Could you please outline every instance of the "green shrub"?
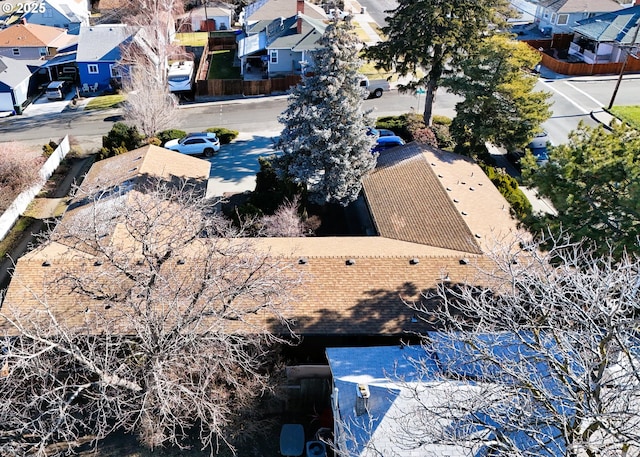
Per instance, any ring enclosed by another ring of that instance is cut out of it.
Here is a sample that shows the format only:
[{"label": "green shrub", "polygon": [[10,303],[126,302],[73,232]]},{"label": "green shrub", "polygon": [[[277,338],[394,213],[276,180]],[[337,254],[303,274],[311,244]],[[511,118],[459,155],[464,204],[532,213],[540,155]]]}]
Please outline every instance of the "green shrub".
[{"label": "green shrub", "polygon": [[451,125],[452,121],[452,119],[446,116],[438,115],[433,115],[432,118],[432,124],[435,125],[442,125],[447,126]]},{"label": "green shrub", "polygon": [[375,125],[376,128],[381,128],[388,129],[394,131],[397,135],[401,137],[407,141],[411,141],[412,137],[408,129],[407,122],[405,115],[401,115],[397,116],[386,116],[378,118]]},{"label": "green shrub", "polygon": [[144,142],[144,136],[140,134],[135,126],[128,126],[127,124],[120,122],[116,122],[108,133],[108,134],[102,137],[102,148],[98,156],[98,160],[114,156],[141,147]]},{"label": "green shrub", "polygon": [[156,136],[157,139],[160,140],[160,146],[164,146],[168,141],[175,139],[179,139],[184,137],[188,134],[186,132],[178,129],[168,129],[157,133]]},{"label": "green shrub", "polygon": [[50,157],[58,146],[58,145],[55,141],[50,140],[47,144],[43,145],[42,149],[43,151],[43,156],[48,158],[49,157]]},{"label": "green shrub", "polygon": [[452,150],[455,146],[455,142],[450,132],[448,125],[442,124],[434,124],[430,127],[436,137],[437,143],[439,148],[447,150]]},{"label": "green shrub", "polygon": [[239,131],[229,129],[222,127],[214,127],[206,129],[206,132],[210,132],[215,133],[219,139],[221,144],[229,144],[233,140],[239,135]]},{"label": "green shrub", "polygon": [[502,170],[498,170],[495,168],[481,163],[480,166],[488,177],[493,183],[510,205],[513,213],[519,220],[524,221],[530,217],[532,210],[531,204],[519,187],[516,179],[512,177]]},{"label": "green shrub", "polygon": [[161,146],[162,143],[160,139],[156,137],[152,137],[147,139],[147,144],[157,146]]}]

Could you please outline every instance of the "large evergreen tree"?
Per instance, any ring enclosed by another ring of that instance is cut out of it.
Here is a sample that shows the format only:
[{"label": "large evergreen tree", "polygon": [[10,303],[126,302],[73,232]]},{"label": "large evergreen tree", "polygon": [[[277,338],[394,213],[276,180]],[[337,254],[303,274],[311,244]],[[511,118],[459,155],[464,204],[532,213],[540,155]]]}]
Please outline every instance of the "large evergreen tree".
[{"label": "large evergreen tree", "polygon": [[603,254],[609,254],[612,247],[614,256],[620,256],[624,251],[639,252],[638,238],[640,234],[640,132],[623,125],[615,125],[611,134],[602,127],[592,129],[581,124],[569,137],[569,143],[552,148],[549,163],[541,168],[524,167],[522,176],[533,183],[541,195],[550,199],[557,211],[557,216],[549,216],[541,222],[556,231],[565,230],[577,239],[585,238],[596,243]]},{"label": "large evergreen tree", "polygon": [[361,77],[358,72],[361,63],[358,56],[361,43],[353,32],[353,27],[347,20],[329,24],[319,42],[322,48],[313,53],[314,67],[292,91],[287,108],[278,119],[285,125],[276,146],[283,154],[274,164],[289,178],[308,187],[310,201],[320,204],[329,203],[338,203],[345,206],[356,199],[361,189],[361,178],[374,168],[376,160],[371,151],[373,137],[367,135],[367,126],[372,122],[362,108],[364,93],[359,84]]},{"label": "large evergreen tree", "polygon": [[463,97],[464,100],[456,104],[456,115],[451,130],[459,144],[468,143],[472,149],[489,141],[509,149],[525,146],[542,123],[548,119],[551,114],[547,100],[551,94],[534,90],[538,77],[529,71],[539,62],[539,55],[526,44],[513,40],[502,34],[496,34],[483,40],[477,50],[461,63],[461,72],[443,80],[443,85],[449,87],[452,92]]},{"label": "large evergreen tree", "polygon": [[427,88],[424,112],[425,123],[430,124],[432,115],[432,108],[442,75],[449,71],[457,70],[459,61],[475,48],[482,37],[488,33],[491,25],[500,25],[509,11],[509,0],[399,0],[397,8],[389,11],[390,15],[387,19],[387,26],[381,30],[388,38],[367,50],[367,56],[375,61],[385,70],[394,70],[402,76],[413,76],[413,81],[400,87],[400,89],[413,90],[419,87]]}]

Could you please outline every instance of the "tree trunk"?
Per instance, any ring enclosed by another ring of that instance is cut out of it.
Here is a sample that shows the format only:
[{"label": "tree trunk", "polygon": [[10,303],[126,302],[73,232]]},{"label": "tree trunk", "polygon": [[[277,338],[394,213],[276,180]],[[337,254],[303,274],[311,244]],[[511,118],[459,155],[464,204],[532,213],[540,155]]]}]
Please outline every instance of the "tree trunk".
[{"label": "tree trunk", "polygon": [[430,78],[428,82],[426,88],[425,102],[424,111],[423,115],[425,124],[428,126],[432,126],[433,105],[435,102],[436,93],[438,88],[437,79]]}]

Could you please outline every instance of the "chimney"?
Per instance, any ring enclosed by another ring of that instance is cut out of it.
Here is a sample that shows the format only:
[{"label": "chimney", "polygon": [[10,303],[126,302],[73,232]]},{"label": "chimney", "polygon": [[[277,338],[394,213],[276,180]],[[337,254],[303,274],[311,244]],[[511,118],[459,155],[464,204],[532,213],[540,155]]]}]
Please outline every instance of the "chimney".
[{"label": "chimney", "polygon": [[297,20],[297,34],[301,34],[302,32],[302,19],[299,15],[304,14],[304,0],[297,0],[296,4]]},{"label": "chimney", "polygon": [[24,17],[22,17],[19,22],[20,24],[25,25],[27,24],[27,19]]}]

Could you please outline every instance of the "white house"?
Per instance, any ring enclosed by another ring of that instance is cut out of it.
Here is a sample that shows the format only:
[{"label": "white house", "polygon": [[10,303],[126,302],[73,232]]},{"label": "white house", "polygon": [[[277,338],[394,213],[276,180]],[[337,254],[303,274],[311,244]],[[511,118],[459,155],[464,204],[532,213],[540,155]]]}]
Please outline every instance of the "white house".
[{"label": "white house", "polygon": [[80,31],[80,27],[89,25],[90,14],[86,0],[41,0],[38,8],[31,8],[23,17],[30,23],[31,23],[67,29],[68,33],[74,35],[78,35]]},{"label": "white house", "polygon": [[633,6],[635,0],[538,0],[540,1],[528,0],[537,6],[534,21],[542,33],[549,36],[562,33],[573,33],[573,28],[577,26],[579,21],[590,18],[596,15],[616,11],[628,7]]}]

